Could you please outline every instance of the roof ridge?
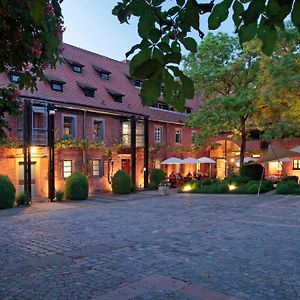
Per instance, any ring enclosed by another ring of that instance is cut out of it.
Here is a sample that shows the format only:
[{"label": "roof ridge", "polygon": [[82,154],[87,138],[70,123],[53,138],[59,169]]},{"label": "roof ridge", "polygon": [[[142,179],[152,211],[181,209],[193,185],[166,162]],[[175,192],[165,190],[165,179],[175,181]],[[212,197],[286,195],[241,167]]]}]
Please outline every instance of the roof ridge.
[{"label": "roof ridge", "polygon": [[63,45],[66,45],[77,49],[81,51],[86,52],[93,55],[102,57],[106,59],[108,59],[114,62],[121,63],[119,64],[126,65],[123,62],[109,57],[92,51],[84,49],[80,47],[73,45],[63,42]]}]

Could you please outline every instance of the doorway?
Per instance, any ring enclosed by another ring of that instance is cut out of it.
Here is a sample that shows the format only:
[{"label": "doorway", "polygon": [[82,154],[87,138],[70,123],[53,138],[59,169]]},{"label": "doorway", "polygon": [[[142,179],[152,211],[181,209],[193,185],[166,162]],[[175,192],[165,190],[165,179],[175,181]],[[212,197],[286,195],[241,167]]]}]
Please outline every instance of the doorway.
[{"label": "doorway", "polygon": [[[36,162],[31,162],[31,191],[32,197],[36,196]],[[24,193],[24,162],[19,162],[19,194]]]},{"label": "doorway", "polygon": [[131,175],[131,166],[130,159],[121,159],[121,169],[126,172],[130,177]]}]

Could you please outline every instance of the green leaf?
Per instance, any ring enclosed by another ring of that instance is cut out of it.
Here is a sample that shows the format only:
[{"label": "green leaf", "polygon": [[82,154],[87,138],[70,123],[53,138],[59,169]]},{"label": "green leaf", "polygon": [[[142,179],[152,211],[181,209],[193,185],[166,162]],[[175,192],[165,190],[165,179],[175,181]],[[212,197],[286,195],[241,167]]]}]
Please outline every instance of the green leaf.
[{"label": "green leaf", "polygon": [[184,96],[188,99],[192,99],[194,96],[194,85],[193,80],[186,76],[187,75],[182,74],[180,77],[180,79],[182,83],[183,92]]},{"label": "green leaf", "polygon": [[137,44],[133,46],[132,47],[128,52],[127,51],[125,55],[127,59],[131,54],[132,54],[138,49],[140,48],[140,44]]},{"label": "green leaf", "polygon": [[241,45],[242,44],[245,42],[249,41],[255,37],[257,30],[257,24],[255,23],[249,23],[251,24],[243,25],[241,26],[238,32],[239,37],[240,41]]},{"label": "green leaf", "polygon": [[151,31],[155,29],[155,20],[152,14],[150,13],[145,13],[141,15],[138,24],[138,32],[139,36],[145,39],[148,39]]},{"label": "green leaf", "polygon": [[232,17],[236,27],[238,28],[240,25],[242,21],[242,13],[244,12],[244,8],[240,1],[236,0],[233,5],[233,10],[234,12],[233,17]]},{"label": "green leaf", "polygon": [[34,21],[37,25],[42,25],[44,18],[44,7],[46,2],[44,0],[42,1],[28,1],[27,5],[28,4],[30,8],[30,12],[32,17]]},{"label": "green leaf", "polygon": [[157,71],[159,69],[163,66],[162,65],[160,61],[156,59],[149,59],[141,64],[141,65],[136,66],[131,73],[133,78],[137,78],[142,80],[145,79],[146,79],[154,75]]},{"label": "green leaf", "polygon": [[293,8],[291,15],[291,19],[293,23],[297,28],[300,34],[300,0],[295,0]]},{"label": "green leaf", "polygon": [[158,69],[154,75],[150,78],[144,81],[142,86],[141,93],[142,103],[145,105],[150,105],[156,102],[159,97],[160,97],[161,93],[161,87],[163,75],[162,77],[162,69]]},{"label": "green leaf", "polygon": [[208,19],[208,23],[209,27],[210,30],[214,30],[220,27],[221,23],[227,19],[228,18],[229,10],[230,7],[233,1],[234,0],[223,0],[222,2],[215,5]]},{"label": "green leaf", "polygon": [[194,53],[197,52],[197,45],[196,41],[192,38],[191,37],[187,37],[181,40],[181,41],[185,48],[190,51]]},{"label": "green leaf", "polygon": [[177,5],[181,6],[181,7],[185,4],[185,0],[176,0]]},{"label": "green leaf", "polygon": [[156,28],[155,28],[151,30],[149,36],[150,40],[154,43],[156,43],[160,40],[161,36],[161,31]]},{"label": "green leaf", "polygon": [[275,48],[277,42],[278,34],[276,29],[275,26],[268,24],[261,24],[258,29],[258,37],[262,42],[262,49],[263,53],[267,55],[271,55]]},{"label": "green leaf", "polygon": [[169,53],[164,56],[164,63],[166,64],[170,63],[174,63],[179,64],[181,62],[182,56],[180,53],[176,52],[171,52],[173,53]]},{"label": "green leaf", "polygon": [[133,57],[130,62],[129,68],[130,74],[133,78],[133,75],[135,68],[139,66],[143,63],[151,58],[151,50],[148,48],[144,49],[143,49],[135,55]]}]

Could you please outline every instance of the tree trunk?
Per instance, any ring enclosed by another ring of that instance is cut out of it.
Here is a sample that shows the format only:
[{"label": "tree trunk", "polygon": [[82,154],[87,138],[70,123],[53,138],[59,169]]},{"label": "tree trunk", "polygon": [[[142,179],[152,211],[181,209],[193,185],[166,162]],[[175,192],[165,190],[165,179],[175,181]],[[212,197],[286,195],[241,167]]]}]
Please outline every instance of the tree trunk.
[{"label": "tree trunk", "polygon": [[241,121],[242,121],[241,139],[240,158],[240,169],[244,166],[244,162],[246,147],[246,119],[243,118]]}]

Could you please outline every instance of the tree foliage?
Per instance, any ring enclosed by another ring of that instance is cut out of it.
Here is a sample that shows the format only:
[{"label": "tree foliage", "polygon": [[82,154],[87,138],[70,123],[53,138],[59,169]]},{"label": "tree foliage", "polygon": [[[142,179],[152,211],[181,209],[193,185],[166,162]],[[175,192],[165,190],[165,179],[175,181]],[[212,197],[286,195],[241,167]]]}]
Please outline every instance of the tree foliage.
[{"label": "tree foliage", "polygon": [[[0,25],[0,73],[8,73],[12,72],[20,75],[20,81],[16,84],[10,84],[9,86],[0,88],[0,130],[6,125],[4,118],[5,113],[13,114],[17,114],[19,109],[19,104],[17,100],[19,95],[18,90],[24,88],[33,90],[36,89],[36,81],[43,78],[43,71],[50,66],[54,68],[59,58],[59,53],[60,37],[63,30],[62,23],[63,25],[60,6],[61,0],[40,0],[36,1],[28,0],[18,0],[12,1],[4,0],[0,0],[0,16],[1,20]],[[0,137],[4,134],[0,131]]]},{"label": "tree foliage", "polygon": [[199,3],[195,0],[176,0],[171,1],[161,0],[122,0],[113,8],[113,14],[117,16],[121,23],[128,23],[132,16],[138,17],[138,33],[142,40],[139,44],[134,45],[126,55],[127,57],[137,52],[132,58],[130,65],[130,73],[132,77],[144,80],[141,95],[144,104],[153,104],[160,96],[160,86],[164,85],[165,89],[164,96],[165,100],[181,111],[184,106],[184,99],[193,97],[193,84],[189,78],[185,76],[179,68],[182,58],[183,48],[196,53],[196,40],[188,35],[193,29],[199,33],[200,39],[204,36],[201,30],[200,18],[202,14],[209,13],[208,24],[211,30],[218,29],[228,17],[231,9],[233,11],[232,18],[241,44],[256,38],[261,40],[263,53],[270,55],[273,51],[277,42],[279,29],[285,28],[284,21],[289,15],[293,23],[300,32],[300,0],[220,0],[215,6],[213,1],[206,3]]}]

